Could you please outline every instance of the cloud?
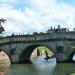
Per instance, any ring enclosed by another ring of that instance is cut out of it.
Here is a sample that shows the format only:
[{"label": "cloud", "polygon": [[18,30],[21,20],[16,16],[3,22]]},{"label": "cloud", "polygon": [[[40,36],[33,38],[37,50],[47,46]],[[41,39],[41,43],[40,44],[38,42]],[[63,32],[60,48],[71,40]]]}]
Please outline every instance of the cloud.
[{"label": "cloud", "polygon": [[15,4],[21,2],[20,0],[0,0],[0,3],[7,4]]},{"label": "cloud", "polygon": [[[71,31],[75,25],[74,21],[75,19],[75,10],[74,6],[69,5],[62,2],[60,3],[56,0],[26,0],[28,1],[24,0],[20,0],[22,1],[18,0],[14,1],[15,0],[8,1],[10,0],[4,0],[0,1],[1,2],[3,2],[0,5],[0,15],[1,19],[2,17],[6,19],[7,20],[5,25],[4,23],[3,25],[6,31],[6,35],[8,33],[27,33],[36,32],[40,32],[44,31],[42,32],[48,31],[46,30],[52,26],[55,27],[53,26],[57,27],[58,23],[59,25],[60,23],[61,27],[66,27],[70,28]],[[16,4],[20,3],[20,2],[23,3],[27,4],[23,7],[17,6]],[[16,5],[16,7],[19,7],[17,8],[19,9],[14,8],[15,6]]]},{"label": "cloud", "polygon": [[39,8],[39,12],[43,13],[42,14],[42,17],[39,18],[42,20],[38,21],[43,25],[44,25],[44,29],[47,28],[52,25],[56,27],[56,25],[61,24],[62,27],[67,27],[71,29],[69,30],[72,30],[74,26],[74,16],[75,8],[73,6],[69,5],[66,4],[62,2],[62,3],[57,2],[57,0],[40,0],[42,1],[38,0],[33,1],[35,0],[31,0],[31,2],[33,5],[33,6],[35,10],[37,7],[37,11]]}]

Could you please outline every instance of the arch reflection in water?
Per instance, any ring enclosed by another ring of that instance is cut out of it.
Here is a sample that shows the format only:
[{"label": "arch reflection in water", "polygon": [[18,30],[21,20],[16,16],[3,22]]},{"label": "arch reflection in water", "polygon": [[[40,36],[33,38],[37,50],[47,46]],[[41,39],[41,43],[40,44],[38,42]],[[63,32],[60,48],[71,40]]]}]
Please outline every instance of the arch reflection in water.
[{"label": "arch reflection in water", "polygon": [[53,74],[54,67],[53,67],[49,65],[45,65],[41,64],[43,65],[31,64],[13,64],[12,66],[11,64],[10,70],[7,75],[53,75],[52,72]]},{"label": "arch reflection in water", "polygon": [[0,64],[0,75],[7,75],[8,72],[10,67],[10,64]]},{"label": "arch reflection in water", "polygon": [[10,60],[9,56],[4,52],[5,51],[0,50],[0,75],[6,75],[7,74],[11,63]]}]

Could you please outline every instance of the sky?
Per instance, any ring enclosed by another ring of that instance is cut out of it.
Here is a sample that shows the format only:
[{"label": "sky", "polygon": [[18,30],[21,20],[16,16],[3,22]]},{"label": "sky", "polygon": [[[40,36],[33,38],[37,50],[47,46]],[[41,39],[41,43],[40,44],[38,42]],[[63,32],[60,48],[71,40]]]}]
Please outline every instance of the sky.
[{"label": "sky", "polygon": [[0,18],[2,18],[6,19],[6,23],[2,24],[5,29],[4,35],[5,34],[10,34],[14,33],[15,34],[20,34],[18,33],[23,34],[23,33],[25,34],[30,33],[30,34],[34,32],[45,32],[49,29],[50,29],[52,25],[53,29],[54,27],[57,28],[59,24],[61,27],[62,28],[69,28],[70,30],[74,30],[73,29],[75,26],[75,0],[0,0]]}]

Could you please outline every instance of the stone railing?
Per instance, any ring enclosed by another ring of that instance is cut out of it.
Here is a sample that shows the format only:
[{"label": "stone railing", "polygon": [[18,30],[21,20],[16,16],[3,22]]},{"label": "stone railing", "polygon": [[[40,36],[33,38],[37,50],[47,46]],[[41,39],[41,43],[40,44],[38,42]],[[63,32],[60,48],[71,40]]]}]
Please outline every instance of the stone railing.
[{"label": "stone railing", "polygon": [[75,40],[75,34],[72,34],[68,33],[70,34],[65,33],[67,34],[61,33],[57,33],[51,34],[43,33],[45,34],[41,34],[31,35],[20,35],[16,36],[18,35],[14,36],[8,36],[0,39],[0,43],[14,42],[23,41],[29,41],[27,42],[32,41],[39,41],[44,40],[42,41],[47,40],[61,40],[68,39]]}]

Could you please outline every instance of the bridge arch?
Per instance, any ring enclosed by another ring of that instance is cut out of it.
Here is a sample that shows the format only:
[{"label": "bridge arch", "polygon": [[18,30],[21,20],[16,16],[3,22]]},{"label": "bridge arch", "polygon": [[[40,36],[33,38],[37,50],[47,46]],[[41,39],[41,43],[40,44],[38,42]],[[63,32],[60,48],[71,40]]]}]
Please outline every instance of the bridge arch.
[{"label": "bridge arch", "polygon": [[68,61],[71,62],[75,62],[75,57],[73,59],[74,54],[75,55],[75,51],[74,51],[70,53]]},{"label": "bridge arch", "polygon": [[11,60],[10,54],[5,50],[0,48],[0,60],[1,62],[0,63],[7,64],[5,63],[10,64],[11,64],[12,61]]},{"label": "bridge arch", "polygon": [[[36,44],[38,45],[31,45],[25,48],[19,57],[19,63],[31,63],[30,58],[35,48],[36,49],[38,47],[44,46],[45,45],[40,45]],[[41,53],[37,52],[37,56],[38,55]],[[49,50],[50,48],[49,49],[46,45],[45,48],[46,46]],[[55,52],[50,51],[53,53]],[[51,50],[52,50],[52,49],[51,48]]]}]

